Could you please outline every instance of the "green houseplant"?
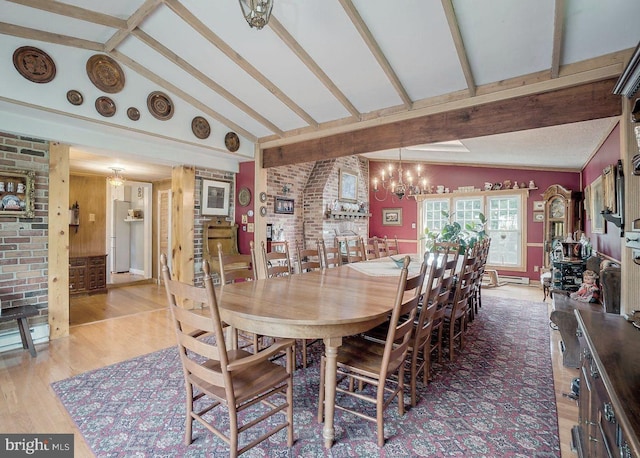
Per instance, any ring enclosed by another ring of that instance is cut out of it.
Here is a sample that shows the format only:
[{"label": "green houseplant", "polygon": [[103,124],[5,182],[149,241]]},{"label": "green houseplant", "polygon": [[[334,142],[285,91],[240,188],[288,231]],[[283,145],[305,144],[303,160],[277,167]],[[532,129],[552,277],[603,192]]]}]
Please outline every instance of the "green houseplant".
[{"label": "green houseplant", "polygon": [[[425,238],[426,240],[425,247],[429,252],[436,242],[460,243],[460,254],[464,253],[468,248],[472,248],[479,241],[487,237],[486,228],[486,218],[483,213],[479,213],[479,220],[475,222],[467,223],[464,228],[457,222],[451,222],[447,224],[439,231],[432,231],[428,228],[425,229]],[[442,215],[450,221],[450,215],[447,211],[442,211]]]}]

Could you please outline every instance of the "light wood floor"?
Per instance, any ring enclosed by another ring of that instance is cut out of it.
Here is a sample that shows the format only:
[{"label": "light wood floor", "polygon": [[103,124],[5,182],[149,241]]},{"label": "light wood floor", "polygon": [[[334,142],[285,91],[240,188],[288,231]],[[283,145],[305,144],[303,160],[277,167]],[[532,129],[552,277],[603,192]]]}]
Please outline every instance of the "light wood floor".
[{"label": "light wood floor", "polygon": [[[174,345],[176,336],[169,323],[168,311],[164,305],[166,299],[163,288],[153,284],[113,289],[106,295],[92,296],[94,303],[86,315],[99,316],[102,309],[101,321],[71,327],[69,336],[44,344],[37,345],[38,355],[32,359],[27,351],[16,350],[0,354],[0,431],[4,433],[75,433],[75,457],[88,457],[92,454],[50,386],[52,382]],[[577,420],[577,407],[576,402],[562,396],[562,392],[569,392],[571,379],[577,375],[577,370],[563,368],[558,344],[559,332],[550,330],[552,339],[550,347],[553,363],[555,388],[557,400],[562,457],[575,457],[570,448],[570,430]],[[542,299],[541,289],[534,287],[508,285],[496,288],[483,290],[483,298],[492,295],[538,301]],[[118,306],[119,311],[113,311],[105,304],[100,308],[97,300],[101,297]],[[123,315],[123,310],[133,314]]]}]

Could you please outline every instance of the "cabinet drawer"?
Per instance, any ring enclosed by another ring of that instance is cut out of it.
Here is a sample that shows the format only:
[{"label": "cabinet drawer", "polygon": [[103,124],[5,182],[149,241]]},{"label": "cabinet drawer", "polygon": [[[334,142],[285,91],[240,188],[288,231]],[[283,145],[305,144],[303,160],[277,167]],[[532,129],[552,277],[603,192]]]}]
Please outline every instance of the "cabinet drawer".
[{"label": "cabinet drawer", "polygon": [[79,267],[86,266],[87,264],[87,258],[85,257],[74,257],[69,259],[69,263],[71,267]]}]

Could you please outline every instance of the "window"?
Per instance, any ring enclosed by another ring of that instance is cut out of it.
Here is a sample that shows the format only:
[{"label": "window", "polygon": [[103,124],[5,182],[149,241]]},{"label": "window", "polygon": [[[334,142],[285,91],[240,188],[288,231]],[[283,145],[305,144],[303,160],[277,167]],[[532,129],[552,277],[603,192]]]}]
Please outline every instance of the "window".
[{"label": "window", "polygon": [[441,212],[450,213],[452,222],[458,222],[464,229],[468,223],[473,224],[478,223],[480,213],[484,214],[487,220],[486,231],[492,239],[489,255],[487,263],[492,266],[518,270],[525,270],[524,259],[524,199],[525,193],[521,192],[512,195],[500,194],[492,195],[488,192],[481,195],[465,196],[457,196],[453,194],[449,197],[444,198],[440,195],[424,199],[423,203],[419,208],[422,213],[423,229],[427,228],[433,232],[438,232],[449,222]]}]

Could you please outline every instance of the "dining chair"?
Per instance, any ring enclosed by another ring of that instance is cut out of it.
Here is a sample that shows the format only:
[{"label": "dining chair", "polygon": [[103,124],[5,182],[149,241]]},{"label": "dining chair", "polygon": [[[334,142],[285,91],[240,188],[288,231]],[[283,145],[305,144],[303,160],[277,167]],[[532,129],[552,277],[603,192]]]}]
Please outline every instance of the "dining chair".
[{"label": "dining chair", "polygon": [[315,270],[320,270],[322,267],[322,254],[321,249],[316,242],[315,248],[304,248],[304,244],[296,240],[296,248],[298,272],[301,273],[307,272]]},{"label": "dining chair", "polygon": [[[455,353],[456,341],[458,344],[458,349],[462,351],[464,344],[464,336],[466,329],[466,322],[468,314],[468,306],[469,300],[473,286],[473,279],[475,272],[472,270],[464,270],[464,267],[458,279],[452,301],[445,309],[445,314],[444,323],[445,331],[444,335],[448,338],[449,361],[453,361],[455,357]],[[469,258],[469,263],[475,262],[475,259]]]},{"label": "dining chair", "polygon": [[361,240],[361,246],[362,244],[365,260],[369,260],[378,258],[378,252],[374,244],[374,239],[370,238],[366,239],[362,237]]},{"label": "dining chair", "polygon": [[267,250],[263,240],[261,244],[266,276],[268,278],[276,276],[290,275],[292,272],[288,242],[284,241],[281,245],[284,251],[283,252],[275,251],[267,252]]},{"label": "dining chair", "polygon": [[[253,240],[250,243],[251,255],[239,254],[225,254],[221,242],[217,242],[218,264],[218,272],[221,284],[227,284],[245,281],[253,281],[257,279],[256,263],[253,254]],[[232,347],[238,348],[238,336],[242,336],[247,340],[251,341],[254,346],[254,351],[258,351],[262,338],[254,334],[249,334],[243,331],[234,330],[232,332]]]},{"label": "dining chair", "polygon": [[432,318],[433,321],[431,335],[431,341],[429,351],[429,356],[430,362],[435,360],[433,356],[437,355],[437,361],[441,364],[443,360],[443,341],[445,325],[445,314],[446,308],[450,300],[454,277],[446,276],[444,272],[443,273],[439,290],[436,299],[437,305]]},{"label": "dining chair", "polygon": [[[336,398],[335,408],[352,413],[377,425],[377,443],[380,447],[384,445],[384,411],[394,399],[397,399],[399,415],[404,415],[404,404],[403,400],[405,360],[412,335],[413,325],[425,278],[426,269],[422,268],[419,275],[409,278],[408,274],[409,256],[405,256],[397,287],[393,306],[389,321],[387,338],[384,343],[374,342],[362,336],[355,336],[344,339],[337,352],[337,380],[325,380],[326,356],[321,358],[318,416],[318,422],[322,422],[324,417],[325,399],[325,383],[335,383],[337,393],[376,405],[376,417],[371,416],[353,407],[338,402],[341,396]],[[376,393],[372,395],[366,391],[353,391],[354,381],[373,387]],[[397,373],[396,383],[387,386],[386,381]],[[348,381],[348,388],[343,387],[343,381]]]},{"label": "dining chair", "polygon": [[373,239],[374,248],[377,254],[377,257],[380,258],[389,256],[384,239],[383,240],[379,239],[376,235]]},{"label": "dining chair", "polygon": [[[287,429],[287,446],[293,446],[293,348],[296,342],[291,339],[278,339],[270,346],[254,355],[241,349],[227,350],[215,291],[208,262],[203,260],[204,288],[172,280],[164,253],[161,257],[162,274],[172,319],[177,337],[177,343],[185,381],[186,401],[185,444],[190,445],[193,441],[193,420],[197,421],[229,445],[229,456],[236,457],[282,430]],[[203,311],[194,311],[178,306],[185,300],[202,304]],[[206,418],[220,419],[219,409],[227,410],[228,422],[222,421],[222,429]],[[277,414],[284,415],[283,421],[273,424],[264,432],[264,421]],[[283,351],[286,355],[286,366],[274,363],[269,359]],[[251,408],[259,403],[261,409]],[[260,421],[260,428],[252,428]],[[284,402],[275,399],[284,397]],[[250,413],[242,414],[247,408]],[[260,435],[256,438],[257,430]]]},{"label": "dining chair", "polygon": [[329,268],[336,267],[342,265],[342,256],[339,245],[335,245],[331,247],[326,246],[325,240],[323,238],[322,240],[318,240],[318,244],[321,245],[322,254],[323,260],[323,264],[324,268]]},{"label": "dining chair", "polygon": [[352,263],[365,261],[366,258],[362,241],[362,238],[356,238],[351,241],[351,243],[347,242],[345,245],[347,259],[347,263]]},{"label": "dining chair", "polygon": [[393,240],[389,240],[387,236],[384,237],[385,250],[388,256],[390,256],[400,254],[397,236],[396,237],[395,235]]},{"label": "dining chair", "polygon": [[460,244],[452,242],[435,242],[430,251],[444,256],[445,266],[445,276],[450,276],[454,277],[457,273],[458,269],[458,259],[460,255]]}]

